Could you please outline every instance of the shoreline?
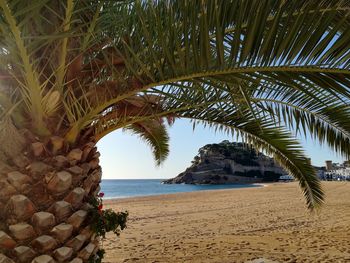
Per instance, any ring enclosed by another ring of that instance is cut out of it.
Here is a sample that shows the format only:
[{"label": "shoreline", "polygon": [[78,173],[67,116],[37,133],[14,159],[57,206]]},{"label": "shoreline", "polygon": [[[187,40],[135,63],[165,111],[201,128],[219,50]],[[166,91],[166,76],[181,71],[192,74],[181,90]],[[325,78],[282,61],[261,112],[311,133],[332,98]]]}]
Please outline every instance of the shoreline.
[{"label": "shoreline", "polygon": [[126,229],[122,231],[120,237],[116,238],[113,234],[109,234],[103,243],[103,247],[106,251],[104,263],[149,263],[153,262],[170,263],[179,262],[210,263],[214,262],[227,263],[246,263],[252,260],[265,258],[265,262],[311,263],[316,262],[350,262],[350,188],[350,182],[321,182],[326,194],[326,202],[321,209],[315,213],[311,213],[306,209],[304,197],[297,183],[275,183],[262,187],[201,191],[111,200],[105,201],[105,206],[116,211],[129,211],[129,217]]},{"label": "shoreline", "polygon": [[144,195],[136,196],[116,197],[111,197],[103,198],[103,202],[106,203],[111,203],[117,201],[123,200],[127,201],[133,199],[140,199],[152,197],[158,197],[172,195],[185,194],[201,192],[214,191],[230,191],[244,189],[255,189],[263,187],[267,187],[267,186],[275,184],[279,184],[279,182],[273,182],[269,183],[258,183],[248,184],[251,185],[255,185],[252,187],[245,187],[235,188],[215,189],[209,189],[192,191],[184,192],[167,193],[157,194]]}]

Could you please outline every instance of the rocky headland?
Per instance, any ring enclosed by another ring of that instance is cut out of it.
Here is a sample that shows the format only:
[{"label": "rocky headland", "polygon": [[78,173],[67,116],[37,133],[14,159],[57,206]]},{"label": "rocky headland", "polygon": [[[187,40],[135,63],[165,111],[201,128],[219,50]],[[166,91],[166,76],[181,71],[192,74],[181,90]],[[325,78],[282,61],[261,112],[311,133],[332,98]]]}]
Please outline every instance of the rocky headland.
[{"label": "rocky headland", "polygon": [[261,153],[256,151],[245,144],[232,142],[226,140],[218,144],[208,144],[200,148],[198,154],[194,158],[191,166],[174,178],[163,181],[163,183],[170,184],[179,184],[183,183],[188,184],[221,184],[244,183],[253,183],[277,181],[280,176],[287,173],[282,168],[275,163],[273,159]]}]

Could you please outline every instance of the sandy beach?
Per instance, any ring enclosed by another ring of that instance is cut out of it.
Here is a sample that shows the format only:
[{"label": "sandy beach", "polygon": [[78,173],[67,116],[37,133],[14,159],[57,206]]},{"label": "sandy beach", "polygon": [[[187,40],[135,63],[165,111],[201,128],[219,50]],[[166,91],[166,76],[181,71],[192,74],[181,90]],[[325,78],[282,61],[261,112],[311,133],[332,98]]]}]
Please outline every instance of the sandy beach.
[{"label": "sandy beach", "polygon": [[219,263],[258,262],[350,262],[350,182],[327,182],[323,184],[326,194],[326,202],[322,209],[316,213],[310,214],[305,207],[303,197],[296,183],[284,183],[272,184],[265,187],[227,190],[207,191],[105,201],[106,207],[112,208],[116,210],[128,210],[130,214],[127,229],[123,231],[120,238],[110,235],[103,243],[106,253],[104,262],[116,263],[121,262],[215,262]]}]

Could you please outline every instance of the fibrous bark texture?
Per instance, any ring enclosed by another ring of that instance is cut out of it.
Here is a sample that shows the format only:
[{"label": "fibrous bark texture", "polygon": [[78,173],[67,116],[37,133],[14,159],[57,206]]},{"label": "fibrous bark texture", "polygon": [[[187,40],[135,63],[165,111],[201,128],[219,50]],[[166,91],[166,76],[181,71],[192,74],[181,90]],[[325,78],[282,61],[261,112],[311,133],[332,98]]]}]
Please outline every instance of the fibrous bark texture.
[{"label": "fibrous bark texture", "polygon": [[0,262],[33,262],[37,263],[66,262],[87,262],[90,256],[98,251],[98,238],[90,229],[88,216],[91,206],[88,201],[98,193],[101,176],[101,169],[99,165],[99,154],[93,141],[86,141],[77,146],[69,146],[62,138],[54,136],[45,141],[29,140],[26,149],[16,157],[0,164]]}]

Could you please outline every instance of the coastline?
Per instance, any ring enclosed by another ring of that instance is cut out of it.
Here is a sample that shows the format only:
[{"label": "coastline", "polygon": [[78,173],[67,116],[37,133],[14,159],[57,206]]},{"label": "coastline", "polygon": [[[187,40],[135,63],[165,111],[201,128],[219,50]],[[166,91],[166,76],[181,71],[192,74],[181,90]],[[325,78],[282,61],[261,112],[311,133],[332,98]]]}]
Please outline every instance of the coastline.
[{"label": "coastline", "polygon": [[350,196],[350,182],[322,182],[326,195],[326,203],[319,212],[311,213],[306,209],[303,196],[297,183],[269,183],[267,187],[261,187],[192,192],[109,200],[105,202],[106,207],[119,211],[128,210],[130,215],[127,227],[121,234],[120,239],[109,234],[103,244],[106,251],[105,263],[134,262],[140,262],[144,263],[153,262],[169,263],[180,262],[203,262],[238,263],[256,259],[263,258],[276,262],[350,262]]},{"label": "coastline", "polygon": [[104,198],[104,203],[113,203],[122,200],[129,201],[127,200],[137,199],[141,199],[149,197],[160,197],[164,196],[166,197],[169,195],[176,195],[180,194],[193,193],[211,191],[233,191],[243,189],[253,189],[262,187],[266,187],[269,185],[276,184],[280,184],[277,182],[274,182],[270,183],[258,183],[246,184],[249,185],[255,185],[252,187],[247,187],[235,188],[215,189],[209,189],[192,191],[182,192],[169,193],[159,194],[142,195],[138,196],[112,197],[108,197]]},{"label": "coastline", "polygon": [[280,184],[280,182],[273,182],[269,183],[256,183],[252,184],[255,185],[262,187],[268,187],[269,185],[276,184]]}]

